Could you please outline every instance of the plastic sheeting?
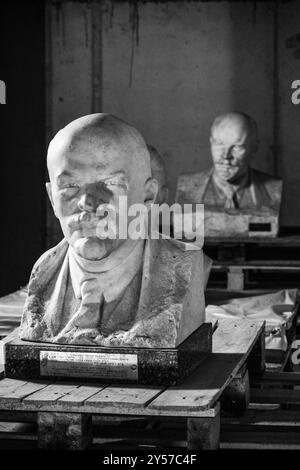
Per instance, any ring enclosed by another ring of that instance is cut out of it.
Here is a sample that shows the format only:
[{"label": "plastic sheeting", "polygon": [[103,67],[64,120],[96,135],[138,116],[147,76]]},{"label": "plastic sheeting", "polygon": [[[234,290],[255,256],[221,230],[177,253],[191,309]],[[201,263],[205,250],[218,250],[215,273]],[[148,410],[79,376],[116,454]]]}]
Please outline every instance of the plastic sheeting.
[{"label": "plastic sheeting", "polygon": [[246,318],[252,320],[265,320],[266,324],[266,349],[277,349],[285,351],[287,350],[286,330],[291,326],[292,315],[297,293],[297,289],[290,289],[288,290],[282,290],[274,293],[256,296],[241,298],[231,299],[219,305],[208,305],[206,308],[206,321],[210,322],[214,322],[219,319],[241,319]]}]

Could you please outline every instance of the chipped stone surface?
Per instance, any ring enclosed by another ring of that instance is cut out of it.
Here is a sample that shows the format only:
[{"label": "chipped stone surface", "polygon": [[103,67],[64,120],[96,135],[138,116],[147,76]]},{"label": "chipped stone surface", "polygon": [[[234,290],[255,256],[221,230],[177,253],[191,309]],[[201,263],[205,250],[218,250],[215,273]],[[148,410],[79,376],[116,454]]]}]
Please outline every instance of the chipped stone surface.
[{"label": "chipped stone surface", "polygon": [[99,328],[73,328],[63,337],[59,337],[61,314],[65,292],[60,292],[55,307],[52,301],[58,275],[68,249],[68,243],[64,239],[60,244],[43,255],[34,266],[29,284],[28,295],[22,318],[20,336],[23,340],[52,342],[66,344],[115,346],[154,347],[168,348],[177,346],[204,322],[204,288],[203,255],[202,250],[186,251],[184,244],[174,243],[170,240],[147,240],[144,255],[141,284],[137,302],[137,309],[127,330],[120,329],[108,335],[104,335]]}]

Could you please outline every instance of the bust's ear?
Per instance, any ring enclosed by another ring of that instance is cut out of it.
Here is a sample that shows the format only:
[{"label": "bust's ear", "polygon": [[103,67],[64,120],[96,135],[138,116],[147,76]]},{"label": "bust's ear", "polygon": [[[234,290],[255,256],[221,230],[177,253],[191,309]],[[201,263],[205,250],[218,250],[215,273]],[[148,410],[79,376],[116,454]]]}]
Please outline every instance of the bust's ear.
[{"label": "bust's ear", "polygon": [[54,211],[55,214],[55,212],[53,198],[52,194],[52,190],[51,183],[50,182],[46,182],[46,188],[48,195],[49,198]]},{"label": "bust's ear", "polygon": [[151,206],[155,201],[158,193],[158,183],[156,179],[154,178],[149,178],[146,182],[144,188],[145,196],[144,203],[146,206],[149,211]]}]

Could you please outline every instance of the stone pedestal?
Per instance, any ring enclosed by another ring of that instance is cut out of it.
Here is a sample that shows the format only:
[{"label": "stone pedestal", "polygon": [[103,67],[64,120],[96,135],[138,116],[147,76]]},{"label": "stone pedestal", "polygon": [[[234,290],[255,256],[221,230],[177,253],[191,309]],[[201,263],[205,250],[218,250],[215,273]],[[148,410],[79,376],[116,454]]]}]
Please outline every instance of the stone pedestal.
[{"label": "stone pedestal", "polygon": [[153,348],[109,347],[66,345],[36,342],[30,342],[17,339],[7,343],[5,347],[5,355],[6,361],[5,372],[7,377],[18,379],[52,379],[56,378],[93,380],[99,382],[117,382],[156,385],[175,385],[195,370],[200,363],[212,352],[212,327],[210,323],[204,323],[176,348]]},{"label": "stone pedestal", "polygon": [[279,213],[271,209],[262,210],[240,209],[222,209],[214,208],[209,206],[205,206],[204,214],[204,229],[205,237],[232,237],[237,238],[241,237],[248,238],[262,237],[272,238],[277,236],[279,229]]}]

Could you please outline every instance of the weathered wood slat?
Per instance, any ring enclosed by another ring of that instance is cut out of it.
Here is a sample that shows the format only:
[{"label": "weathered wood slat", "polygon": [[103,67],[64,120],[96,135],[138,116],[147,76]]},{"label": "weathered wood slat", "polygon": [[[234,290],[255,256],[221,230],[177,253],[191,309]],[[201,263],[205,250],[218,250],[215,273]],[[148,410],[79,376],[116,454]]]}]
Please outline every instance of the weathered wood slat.
[{"label": "weathered wood slat", "polygon": [[245,432],[243,433],[238,430],[235,432],[232,431],[224,432],[221,431],[221,439],[224,443],[224,441],[237,443],[253,443],[262,444],[265,449],[267,446],[272,444],[289,445],[298,445],[300,448],[300,433],[296,435],[293,431],[289,432],[285,431],[284,432],[268,431],[258,432],[254,428],[252,432]]},{"label": "weathered wood slat", "polygon": [[79,405],[83,404],[86,400],[90,398],[104,389],[108,385],[102,384],[91,384],[87,385],[82,385],[77,388],[75,388],[69,392],[65,394],[62,398],[58,399],[57,403],[65,406],[72,405]]},{"label": "weathered wood slat", "polygon": [[7,395],[12,393],[18,388],[26,384],[28,382],[24,381],[7,378],[5,378],[0,381],[0,398]]},{"label": "weathered wood slat", "polygon": [[14,423],[11,422],[7,423],[0,423],[0,432],[2,436],[6,434],[4,433],[8,433],[10,434],[9,438],[12,435],[20,434],[22,433],[31,432],[31,433],[36,431],[36,425],[31,423],[30,424],[26,423],[12,422]]},{"label": "weathered wood slat", "polygon": [[300,444],[293,444],[289,443],[283,444],[280,442],[268,443],[270,442],[233,442],[231,436],[227,436],[227,440],[231,438],[231,441],[227,442],[221,442],[220,448],[223,449],[254,450],[300,450]]},{"label": "weathered wood slat", "polygon": [[119,407],[121,406],[128,409],[137,408],[139,409],[144,407],[159,394],[160,394],[162,390],[160,387],[156,387],[130,386],[122,387],[114,386],[110,386],[101,391],[89,399],[85,400],[85,404],[91,406],[95,406],[104,405],[114,407]]},{"label": "weathered wood slat", "polygon": [[72,391],[80,386],[80,384],[64,383],[57,383],[55,384],[51,384],[44,388],[32,394],[25,398],[24,397],[23,403],[28,404],[34,403],[38,407],[41,405],[49,404],[57,402],[61,398]]},{"label": "weathered wood slat", "polygon": [[242,416],[238,417],[222,417],[222,423],[226,425],[228,424],[243,425],[267,425],[276,427],[279,426],[287,426],[289,427],[300,426],[300,411],[294,410],[288,410],[276,409],[271,411],[267,410],[258,410],[248,409]]},{"label": "weathered wood slat", "polygon": [[255,389],[255,388],[251,390],[250,398],[252,403],[272,403],[276,404],[287,403],[300,403],[300,391],[296,390],[282,389]]},{"label": "weathered wood slat", "polygon": [[35,423],[36,422],[37,414],[34,412],[21,411],[9,410],[0,410],[0,421],[3,422],[20,422],[24,423],[29,422]]},{"label": "weathered wood slat", "polygon": [[263,331],[263,321],[259,322],[254,322],[246,319],[238,320],[218,319],[218,327],[213,336],[213,353],[232,354],[242,354],[245,360],[251,351],[256,340]]},{"label": "weathered wood slat", "polygon": [[238,372],[243,355],[225,354],[213,354],[199,367],[195,373],[191,376],[181,385],[169,388],[151,402],[148,406],[149,409],[156,409],[161,410],[165,409],[177,411],[198,411],[210,408],[217,400],[226,386],[233,378],[234,374]]},{"label": "weathered wood slat", "polygon": [[7,393],[1,396],[1,401],[9,401],[11,402],[20,401],[26,397],[38,391],[43,389],[48,385],[47,383],[35,382],[28,382],[23,385],[17,387],[12,390],[7,391]]},{"label": "weathered wood slat", "polygon": [[174,412],[188,410],[204,410],[212,407],[226,387],[244,364],[252,349],[263,333],[264,329],[263,322],[240,321],[224,320],[219,320],[217,329],[213,335],[213,354],[204,362],[199,367],[196,372],[185,380],[184,383],[178,386],[169,388],[150,403],[148,409],[174,409]]},{"label": "weathered wood slat", "polygon": [[260,377],[253,377],[251,381],[252,384],[258,383],[261,384],[271,383],[273,384],[296,385],[300,385],[300,373],[298,372],[284,372],[280,371],[280,372],[267,371]]}]

